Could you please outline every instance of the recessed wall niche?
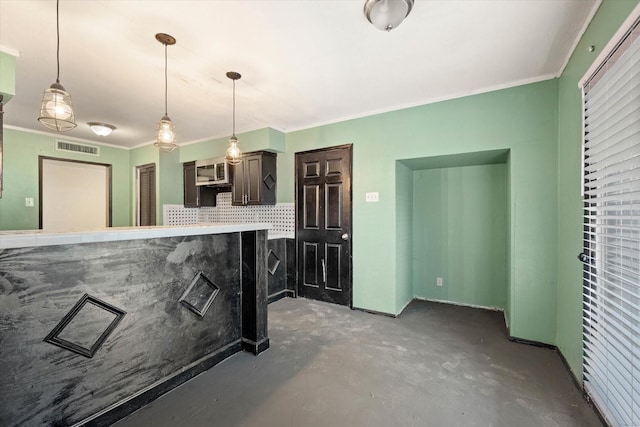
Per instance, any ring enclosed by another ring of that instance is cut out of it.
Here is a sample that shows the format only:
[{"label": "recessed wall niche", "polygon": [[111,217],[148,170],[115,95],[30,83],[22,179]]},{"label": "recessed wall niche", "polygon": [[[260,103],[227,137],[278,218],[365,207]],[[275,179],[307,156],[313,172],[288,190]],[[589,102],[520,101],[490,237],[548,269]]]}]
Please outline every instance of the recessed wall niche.
[{"label": "recessed wall niche", "polygon": [[417,298],[450,302],[499,309],[507,308],[509,291],[510,211],[509,177],[510,171],[510,150],[492,150],[403,160],[397,162],[396,171],[397,189],[396,198],[398,241],[398,250],[403,253],[398,258],[407,272],[405,291]]}]

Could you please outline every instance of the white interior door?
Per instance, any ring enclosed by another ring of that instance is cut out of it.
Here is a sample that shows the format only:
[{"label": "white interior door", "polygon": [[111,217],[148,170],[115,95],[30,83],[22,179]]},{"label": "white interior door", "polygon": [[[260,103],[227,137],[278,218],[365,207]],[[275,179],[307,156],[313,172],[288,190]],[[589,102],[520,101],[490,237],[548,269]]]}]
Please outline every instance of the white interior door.
[{"label": "white interior door", "polygon": [[110,226],[110,166],[106,165],[68,161],[57,159],[41,158],[40,187],[41,229],[49,231],[77,231],[101,229]]}]

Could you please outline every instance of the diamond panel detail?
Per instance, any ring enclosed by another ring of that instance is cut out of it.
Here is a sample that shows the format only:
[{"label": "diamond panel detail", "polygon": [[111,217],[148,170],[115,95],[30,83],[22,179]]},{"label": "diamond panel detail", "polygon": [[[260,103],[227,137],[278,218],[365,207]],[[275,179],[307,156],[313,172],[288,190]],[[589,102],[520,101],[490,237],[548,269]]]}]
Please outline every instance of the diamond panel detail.
[{"label": "diamond panel detail", "polygon": [[81,298],[48,335],[44,341],[89,358],[92,358],[125,315],[125,311],[85,293]]},{"label": "diamond panel detail", "polygon": [[188,287],[182,295],[179,300],[183,305],[196,314],[201,317],[204,317],[207,311],[213,302],[220,289],[210,280],[206,277],[202,271],[198,271]]},{"label": "diamond panel detail", "polygon": [[275,178],[269,173],[264,177],[263,181],[266,187],[270,190],[275,186],[276,182]]},{"label": "diamond panel detail", "polygon": [[270,249],[268,253],[267,260],[268,272],[273,276],[277,270],[279,266],[281,261],[279,257]]}]

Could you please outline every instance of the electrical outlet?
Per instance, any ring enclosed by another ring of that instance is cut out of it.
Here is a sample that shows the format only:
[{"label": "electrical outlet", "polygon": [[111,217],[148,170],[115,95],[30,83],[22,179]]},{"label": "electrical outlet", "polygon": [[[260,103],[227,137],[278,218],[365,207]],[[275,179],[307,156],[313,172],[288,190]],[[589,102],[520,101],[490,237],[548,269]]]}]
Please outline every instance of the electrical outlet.
[{"label": "electrical outlet", "polygon": [[25,200],[25,207],[34,207],[34,198],[30,197],[26,197]]},{"label": "electrical outlet", "polygon": [[367,192],[365,196],[366,203],[367,202],[378,202],[379,200],[379,193],[377,192]]},{"label": "electrical outlet", "polygon": [[437,286],[442,287],[443,285],[443,278],[439,277],[437,279]]}]

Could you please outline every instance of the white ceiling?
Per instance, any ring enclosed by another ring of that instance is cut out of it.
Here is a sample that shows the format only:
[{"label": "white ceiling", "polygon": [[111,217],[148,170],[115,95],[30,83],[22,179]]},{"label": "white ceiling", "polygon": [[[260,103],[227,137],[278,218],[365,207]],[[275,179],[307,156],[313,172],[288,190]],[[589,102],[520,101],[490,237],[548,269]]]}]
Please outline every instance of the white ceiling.
[{"label": "white ceiling", "polygon": [[[364,0],[144,1],[114,0],[60,1],[60,81],[72,96],[78,127],[62,135],[133,148],[153,141],[156,124],[164,112],[164,46],[155,40],[155,34],[162,31],[177,38],[177,44],[168,48],[169,90],[169,115],[177,127],[178,144],[231,135],[232,82],[224,76],[230,69],[243,74],[237,85],[237,133],[267,127],[287,132],[313,126],[559,76],[600,0],[490,0],[442,1],[416,0],[410,16],[397,28],[388,33],[377,30],[363,17]],[[0,50],[17,54],[16,95],[5,107],[5,125],[47,132],[36,120],[43,90],[56,80],[55,0],[0,0]],[[110,122],[118,129],[106,139],[94,136],[85,123],[92,121]]]}]

